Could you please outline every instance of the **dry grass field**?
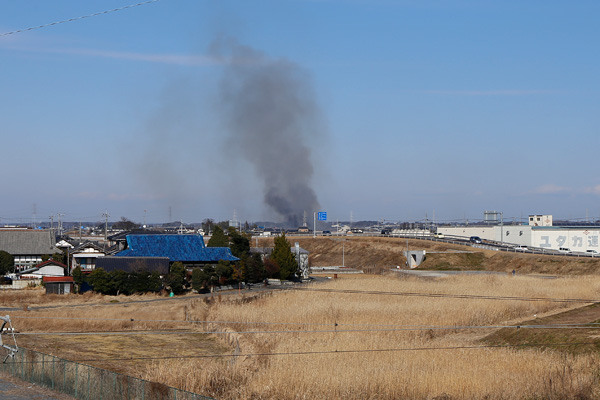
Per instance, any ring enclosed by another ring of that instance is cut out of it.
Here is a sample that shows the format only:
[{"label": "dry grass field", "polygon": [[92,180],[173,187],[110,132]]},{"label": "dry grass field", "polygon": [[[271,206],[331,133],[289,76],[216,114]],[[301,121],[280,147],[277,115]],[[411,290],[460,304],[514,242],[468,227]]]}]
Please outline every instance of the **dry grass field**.
[{"label": "dry grass field", "polygon": [[[394,399],[592,399],[600,396],[597,367],[598,357],[595,353],[574,354],[533,346],[523,348],[487,347],[482,339],[496,330],[481,327],[551,315],[574,307],[570,303],[467,299],[440,297],[413,297],[333,292],[290,291],[276,293],[271,297],[247,303],[192,301],[188,316],[199,321],[230,321],[222,324],[209,324],[208,329],[226,326],[235,334],[228,335],[239,347],[241,355],[252,355],[237,358],[176,361],[170,360],[156,362],[145,378],[228,399],[295,399],[299,398]],[[493,276],[475,277],[460,276],[438,280],[403,279],[380,277],[354,279],[349,277],[329,282],[320,288],[347,290],[460,294],[496,296],[565,298],[594,298],[600,287],[600,278],[568,278],[549,280],[521,277],[514,278]]]},{"label": "dry grass field", "polygon": [[202,354],[221,354],[231,351],[217,337],[203,334],[186,322],[185,310],[187,301],[185,296],[171,299],[155,295],[133,296],[105,296],[88,293],[81,295],[45,295],[42,289],[19,291],[0,291],[0,306],[18,308],[4,313],[10,315],[13,325],[18,332],[18,345],[45,353],[126,374],[140,378],[151,365],[154,359],[172,355],[195,356]]},{"label": "dry grass field", "polygon": [[[563,299],[600,299],[600,276],[586,275],[546,279],[517,275],[452,276],[438,279],[424,279],[386,275],[343,276],[336,280],[255,297],[233,293],[205,299],[198,296],[184,296],[171,299],[158,296],[45,295],[39,290],[0,293],[0,306],[15,308],[8,312],[19,334],[19,344],[28,348],[158,382],[221,399],[413,399],[434,400],[475,399],[600,399],[600,376],[598,369],[600,339],[594,326],[584,328],[556,325],[600,322],[600,307],[586,303],[550,301],[526,301],[532,298]],[[345,242],[349,263],[371,263],[375,254],[391,253],[395,258],[397,241]],[[340,242],[319,239],[301,244],[326,265],[336,265],[328,259]],[[509,270],[520,261],[525,266],[538,262],[536,256],[518,255],[500,270]],[[488,269],[498,254],[484,251],[474,259]],[[498,325],[551,325],[543,329],[519,328],[497,328]],[[393,295],[389,293],[413,293],[421,296]]]}]

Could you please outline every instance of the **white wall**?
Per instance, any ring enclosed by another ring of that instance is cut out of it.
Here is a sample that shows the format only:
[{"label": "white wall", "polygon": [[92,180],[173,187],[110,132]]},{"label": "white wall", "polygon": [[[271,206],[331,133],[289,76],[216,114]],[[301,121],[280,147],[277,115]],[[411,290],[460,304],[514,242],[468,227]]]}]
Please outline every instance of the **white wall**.
[{"label": "white wall", "polygon": [[588,229],[584,227],[578,228],[544,227],[534,227],[526,225],[503,225],[505,226],[481,227],[439,227],[438,232],[443,233],[448,236],[457,236],[468,238],[471,236],[478,236],[485,240],[492,240],[509,244],[530,246],[540,248],[557,250],[561,247],[566,247],[577,252],[585,252],[590,249],[596,250],[600,252],[600,229],[596,228],[592,229]]},{"label": "white wall", "polygon": [[531,246],[532,244],[531,233],[531,227],[524,225],[505,225],[503,226],[475,226],[453,227],[439,227],[437,231],[449,236],[458,236],[466,238],[473,236],[478,236],[483,239],[492,241],[503,242],[509,244]]},{"label": "white wall", "polygon": [[536,247],[551,249],[557,249],[561,247],[566,247],[571,249],[572,251],[583,252],[590,249],[600,251],[600,230],[596,229],[576,228],[561,228],[554,227],[550,228],[534,228],[532,232],[532,245]]},{"label": "white wall", "polygon": [[527,225],[505,225],[501,227],[496,225],[495,229],[496,237],[494,240],[508,244],[520,245],[529,246],[533,246],[531,233],[532,231],[532,227]]},{"label": "white wall", "polygon": [[496,235],[495,234],[493,226],[486,227],[478,226],[464,226],[462,227],[438,227],[437,232],[442,233],[449,236],[456,236],[463,237],[468,239],[472,236],[478,236],[485,240],[495,240]]}]

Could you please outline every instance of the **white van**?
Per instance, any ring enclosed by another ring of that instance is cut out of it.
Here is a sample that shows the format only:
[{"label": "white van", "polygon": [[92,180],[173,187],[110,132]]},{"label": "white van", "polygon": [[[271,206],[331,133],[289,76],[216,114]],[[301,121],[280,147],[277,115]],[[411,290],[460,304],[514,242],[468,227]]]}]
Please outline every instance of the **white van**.
[{"label": "white van", "polygon": [[559,247],[559,252],[562,253],[568,254],[572,253],[572,252],[570,248],[562,247],[560,249]]}]

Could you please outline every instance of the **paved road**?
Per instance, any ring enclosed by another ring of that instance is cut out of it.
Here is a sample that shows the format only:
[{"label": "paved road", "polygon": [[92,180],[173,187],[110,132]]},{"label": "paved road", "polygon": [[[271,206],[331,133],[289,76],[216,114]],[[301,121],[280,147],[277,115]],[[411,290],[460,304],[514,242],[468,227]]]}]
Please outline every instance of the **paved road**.
[{"label": "paved road", "polygon": [[73,399],[72,397],[57,393],[45,388],[26,382],[18,380],[3,374],[0,377],[0,400],[62,400]]}]

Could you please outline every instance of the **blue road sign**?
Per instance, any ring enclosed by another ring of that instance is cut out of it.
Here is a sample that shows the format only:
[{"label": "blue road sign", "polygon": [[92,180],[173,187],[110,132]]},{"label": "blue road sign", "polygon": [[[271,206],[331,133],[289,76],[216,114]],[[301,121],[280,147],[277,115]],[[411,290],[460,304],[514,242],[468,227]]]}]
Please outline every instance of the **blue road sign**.
[{"label": "blue road sign", "polygon": [[318,212],[318,216],[317,216],[319,221],[326,221],[327,219],[327,212]]}]

